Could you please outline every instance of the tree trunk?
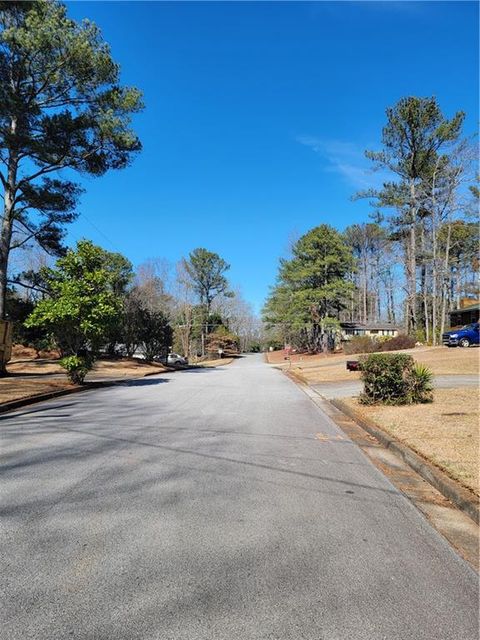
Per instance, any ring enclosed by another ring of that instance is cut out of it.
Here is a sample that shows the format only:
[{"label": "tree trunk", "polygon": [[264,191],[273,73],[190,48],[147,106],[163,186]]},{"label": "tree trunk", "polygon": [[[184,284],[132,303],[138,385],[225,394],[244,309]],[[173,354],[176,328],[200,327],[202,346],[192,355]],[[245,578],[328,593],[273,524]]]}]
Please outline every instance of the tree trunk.
[{"label": "tree trunk", "polygon": [[382,314],[381,298],[380,267],[380,259],[379,250],[377,249],[375,260],[375,283],[374,287],[376,296],[376,312],[375,319],[377,322],[381,320]]},{"label": "tree trunk", "polygon": [[432,210],[432,342],[433,346],[437,346],[437,304],[438,306],[437,295],[438,269],[437,262],[437,235],[436,222],[435,201]]},{"label": "tree trunk", "polygon": [[[6,320],[6,303],[8,276],[8,265],[12,234],[14,216],[17,173],[18,165],[17,152],[11,152],[8,161],[8,171],[5,185],[4,186],[4,207],[3,218],[0,230],[0,320]],[[12,137],[16,131],[16,120],[14,117],[11,122],[10,131]],[[6,371],[6,362],[0,361],[0,375],[5,375]]]},{"label": "tree trunk", "polygon": [[[6,301],[8,268],[8,264],[12,234],[14,214],[17,167],[17,158],[11,153],[8,164],[8,173],[4,191],[4,209],[0,232],[0,320],[6,320]],[[15,127],[12,123],[12,130],[15,131]]]},{"label": "tree trunk", "polygon": [[414,183],[411,180],[410,187],[410,207],[409,234],[408,243],[409,247],[408,256],[408,268],[407,272],[408,282],[407,286],[408,290],[407,321],[408,333],[413,334],[416,329],[416,196]]},{"label": "tree trunk", "polygon": [[449,263],[449,256],[451,236],[451,225],[449,222],[448,227],[446,245],[445,249],[444,266],[443,274],[442,297],[442,303],[440,323],[440,334],[442,335],[445,330],[446,311],[447,303],[447,293],[448,289],[447,284],[448,281],[447,278]]},{"label": "tree trunk", "polygon": [[12,230],[12,223],[6,210],[8,206],[4,206],[4,217],[0,232],[0,320],[6,320],[6,305],[7,283],[8,262],[10,241]]},{"label": "tree trunk", "polygon": [[428,287],[428,269],[426,255],[425,230],[425,224],[422,222],[421,233],[421,253],[422,257],[421,270],[421,290],[423,307],[425,340],[428,344],[430,340],[429,321]]}]

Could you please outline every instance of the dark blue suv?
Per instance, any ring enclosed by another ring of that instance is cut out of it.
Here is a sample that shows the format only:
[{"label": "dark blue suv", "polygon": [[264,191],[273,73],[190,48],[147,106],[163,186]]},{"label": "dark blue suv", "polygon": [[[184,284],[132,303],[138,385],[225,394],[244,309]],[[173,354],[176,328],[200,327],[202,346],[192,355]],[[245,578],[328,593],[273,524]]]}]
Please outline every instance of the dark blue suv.
[{"label": "dark blue suv", "polygon": [[442,335],[442,341],[444,345],[451,347],[456,346],[467,347],[471,345],[478,345],[480,342],[480,338],[479,321],[465,326],[459,329],[448,331]]}]

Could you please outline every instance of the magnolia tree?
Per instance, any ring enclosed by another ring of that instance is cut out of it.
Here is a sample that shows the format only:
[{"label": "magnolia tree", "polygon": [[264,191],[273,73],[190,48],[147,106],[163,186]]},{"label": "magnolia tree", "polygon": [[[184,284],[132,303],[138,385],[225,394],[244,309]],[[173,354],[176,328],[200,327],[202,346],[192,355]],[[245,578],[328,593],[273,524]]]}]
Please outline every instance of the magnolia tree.
[{"label": "magnolia tree", "polygon": [[61,363],[67,370],[72,381],[81,383],[92,365],[99,348],[107,339],[115,323],[120,320],[122,308],[122,297],[131,275],[131,265],[122,255],[108,252],[88,241],[84,240],[78,243],[76,249],[69,250],[64,257],[58,259],[55,268],[44,268],[41,274],[49,293],[49,297],[39,301],[25,323],[28,328],[41,327],[52,335],[63,357]]}]

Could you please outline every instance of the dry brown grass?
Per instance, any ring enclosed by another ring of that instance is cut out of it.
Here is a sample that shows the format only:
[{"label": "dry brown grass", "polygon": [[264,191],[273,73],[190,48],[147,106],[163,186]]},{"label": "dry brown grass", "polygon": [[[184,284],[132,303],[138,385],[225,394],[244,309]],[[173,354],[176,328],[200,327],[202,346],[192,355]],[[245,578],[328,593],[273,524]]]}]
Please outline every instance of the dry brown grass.
[{"label": "dry brown grass", "polygon": [[212,360],[208,360],[202,361],[194,365],[200,367],[210,368],[231,364],[234,360],[236,358],[231,357],[228,357],[219,359]]},{"label": "dry brown grass", "polygon": [[[284,351],[267,354],[268,361],[284,368],[289,368],[295,373],[299,375],[308,383],[317,383],[359,379],[359,373],[346,371],[346,361],[358,359],[359,355],[336,354],[327,356],[323,355],[310,356],[306,355],[294,355],[291,360],[291,364],[284,359]],[[416,360],[430,367],[435,375],[478,374],[480,361],[480,349],[473,347],[467,349],[440,347],[418,347],[418,348],[397,352],[411,354]]]},{"label": "dry brown grass", "polygon": [[[326,362],[334,361],[339,359],[346,358],[345,354],[341,353],[337,353],[333,354],[330,353],[326,354],[316,354],[312,355],[308,354],[293,354],[290,358],[291,364],[301,364],[304,366],[318,366]],[[284,350],[279,351],[265,352],[265,359],[270,364],[283,365],[287,366],[289,362],[286,358],[286,354]]]},{"label": "dry brown grass", "polygon": [[359,372],[346,370],[346,362],[342,362],[333,366],[308,368],[292,366],[291,371],[298,375],[308,383],[314,383],[344,381],[356,380],[360,378]]},{"label": "dry brown grass", "polygon": [[414,354],[416,360],[430,367],[436,375],[453,374],[478,374],[480,362],[480,349],[477,347],[463,348],[434,347],[423,350],[422,353]]},{"label": "dry brown grass", "polygon": [[460,388],[456,389],[437,389],[434,393],[434,400],[432,404],[406,406],[361,406],[356,398],[346,399],[345,402],[361,416],[371,420],[384,430],[442,469],[450,476],[478,494],[479,490],[479,390],[474,388]]}]

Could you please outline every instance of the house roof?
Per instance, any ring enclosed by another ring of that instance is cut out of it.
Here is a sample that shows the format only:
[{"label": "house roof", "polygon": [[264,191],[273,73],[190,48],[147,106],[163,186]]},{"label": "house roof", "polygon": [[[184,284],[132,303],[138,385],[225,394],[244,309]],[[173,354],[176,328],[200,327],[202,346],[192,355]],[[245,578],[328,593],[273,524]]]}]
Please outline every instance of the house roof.
[{"label": "house roof", "polygon": [[356,321],[350,322],[340,322],[340,326],[343,328],[361,329],[372,330],[400,330],[400,327],[387,322],[381,323],[367,323]]},{"label": "house roof", "polygon": [[480,308],[480,303],[475,303],[462,308],[456,309],[453,310],[449,312],[450,314],[457,313],[461,313],[479,310]]}]

